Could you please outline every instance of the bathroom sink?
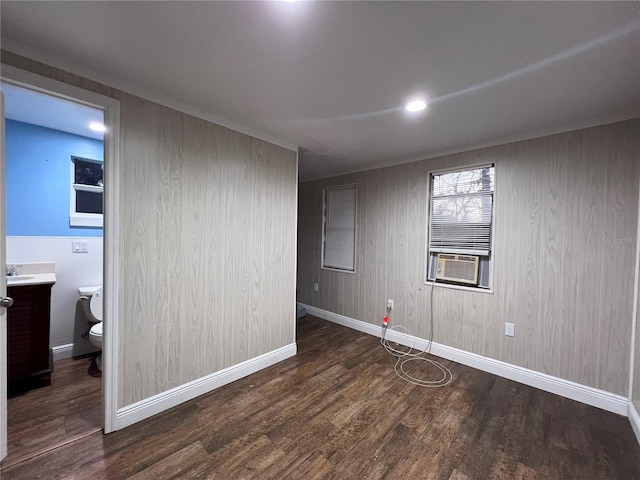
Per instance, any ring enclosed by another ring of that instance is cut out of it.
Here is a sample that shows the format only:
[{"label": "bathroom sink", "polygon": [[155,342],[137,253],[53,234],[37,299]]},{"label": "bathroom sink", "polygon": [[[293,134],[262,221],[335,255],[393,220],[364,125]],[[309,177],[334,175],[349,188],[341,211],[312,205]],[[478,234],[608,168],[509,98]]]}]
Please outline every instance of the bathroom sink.
[{"label": "bathroom sink", "polygon": [[33,279],[35,277],[31,276],[20,275],[18,276],[8,276],[6,277],[7,281],[7,284],[18,283],[16,282],[21,282]]},{"label": "bathroom sink", "polygon": [[[41,285],[52,285],[56,283],[56,279],[54,271],[55,267],[54,262],[47,263],[18,265],[17,266],[25,269],[23,271],[19,271],[17,275],[8,275],[5,277],[7,286],[14,287]],[[10,269],[14,270],[15,266]]]}]

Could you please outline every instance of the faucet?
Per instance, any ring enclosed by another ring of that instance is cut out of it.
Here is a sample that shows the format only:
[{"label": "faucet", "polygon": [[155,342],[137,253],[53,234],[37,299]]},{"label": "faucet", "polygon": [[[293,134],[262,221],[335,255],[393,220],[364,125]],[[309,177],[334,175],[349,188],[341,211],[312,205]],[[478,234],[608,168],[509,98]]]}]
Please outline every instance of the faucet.
[{"label": "faucet", "polygon": [[15,265],[15,264],[10,267],[8,265],[6,268],[6,275],[9,276],[18,276],[17,267],[21,267],[24,265]]}]

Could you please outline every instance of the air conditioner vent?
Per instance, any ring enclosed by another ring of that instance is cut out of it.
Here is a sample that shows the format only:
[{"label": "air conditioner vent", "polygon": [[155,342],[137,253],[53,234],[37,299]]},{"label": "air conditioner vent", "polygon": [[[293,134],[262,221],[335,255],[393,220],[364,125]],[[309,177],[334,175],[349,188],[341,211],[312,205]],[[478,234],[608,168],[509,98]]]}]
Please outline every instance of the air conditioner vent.
[{"label": "air conditioner vent", "polygon": [[478,274],[479,256],[447,254],[438,254],[437,261],[437,266],[436,279],[449,281],[473,285],[477,285],[478,279]]}]

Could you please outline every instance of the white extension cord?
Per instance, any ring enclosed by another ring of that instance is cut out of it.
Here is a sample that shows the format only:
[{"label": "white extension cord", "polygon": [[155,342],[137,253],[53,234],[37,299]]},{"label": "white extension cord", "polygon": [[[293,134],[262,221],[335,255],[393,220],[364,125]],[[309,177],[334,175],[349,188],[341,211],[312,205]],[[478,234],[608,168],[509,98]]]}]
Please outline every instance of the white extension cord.
[{"label": "white extension cord", "polygon": [[[427,353],[430,354],[433,335],[433,328],[434,324],[433,315],[433,293],[435,281],[431,283],[430,308],[430,336],[427,345],[424,350],[420,351],[414,348],[412,340],[408,350],[399,350],[391,345],[389,341],[386,337],[387,326],[383,325],[383,330],[380,342],[387,352],[392,355],[397,359],[394,369],[397,376],[411,384],[423,387],[428,387],[432,388],[445,386],[452,382],[452,374],[446,367],[436,361],[423,356]],[[440,370],[442,377],[435,380],[428,380],[417,378],[408,373],[405,367],[410,362],[426,362]],[[401,325],[397,325],[388,329],[395,331],[402,330],[410,335],[409,329]],[[390,315],[390,308],[387,308],[387,315]]]}]

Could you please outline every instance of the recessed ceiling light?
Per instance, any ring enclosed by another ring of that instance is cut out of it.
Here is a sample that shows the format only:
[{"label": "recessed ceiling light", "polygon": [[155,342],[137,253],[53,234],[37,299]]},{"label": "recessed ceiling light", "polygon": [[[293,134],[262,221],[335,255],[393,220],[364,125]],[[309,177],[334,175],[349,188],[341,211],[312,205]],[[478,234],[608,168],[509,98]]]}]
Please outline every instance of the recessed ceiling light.
[{"label": "recessed ceiling light", "polygon": [[90,122],[89,127],[91,130],[99,132],[106,132],[106,127],[104,124],[97,122]]},{"label": "recessed ceiling light", "polygon": [[417,112],[423,110],[427,107],[427,103],[425,100],[421,99],[415,99],[408,102],[404,105],[404,109],[409,112]]}]

